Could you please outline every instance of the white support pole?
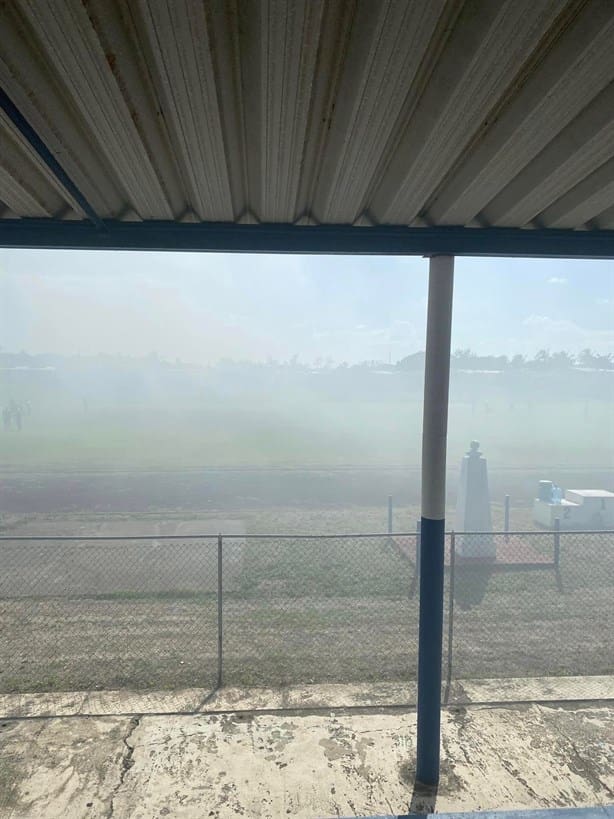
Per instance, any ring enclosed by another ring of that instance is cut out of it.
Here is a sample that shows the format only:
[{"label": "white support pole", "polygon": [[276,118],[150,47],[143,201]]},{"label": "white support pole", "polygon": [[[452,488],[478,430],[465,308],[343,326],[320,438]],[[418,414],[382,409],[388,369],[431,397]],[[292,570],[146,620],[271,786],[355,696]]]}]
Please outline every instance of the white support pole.
[{"label": "white support pole", "polygon": [[417,730],[417,781],[428,786],[436,786],[439,780],[440,750],[440,718],[441,696],[445,518],[446,458],[454,256],[435,256],[430,259],[423,421],[422,466],[422,508],[420,554],[420,602]]}]

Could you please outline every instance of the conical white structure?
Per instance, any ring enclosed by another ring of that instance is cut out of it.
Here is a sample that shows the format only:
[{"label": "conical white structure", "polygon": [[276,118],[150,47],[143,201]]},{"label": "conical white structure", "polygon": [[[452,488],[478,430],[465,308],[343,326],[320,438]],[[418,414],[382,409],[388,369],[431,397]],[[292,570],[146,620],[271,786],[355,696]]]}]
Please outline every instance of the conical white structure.
[{"label": "conical white structure", "polygon": [[457,502],[455,531],[482,533],[477,535],[459,535],[456,539],[456,550],[458,555],[464,557],[492,560],[496,559],[496,547],[492,534],[492,524],[488,483],[487,462],[479,450],[479,442],[472,440],[469,451],[464,455],[461,464],[461,472]]}]

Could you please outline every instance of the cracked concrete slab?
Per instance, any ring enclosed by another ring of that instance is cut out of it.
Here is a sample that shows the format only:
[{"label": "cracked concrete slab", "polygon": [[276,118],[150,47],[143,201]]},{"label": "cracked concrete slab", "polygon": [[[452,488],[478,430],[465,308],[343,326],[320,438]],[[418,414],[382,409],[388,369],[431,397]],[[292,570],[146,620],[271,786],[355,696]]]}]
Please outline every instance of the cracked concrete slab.
[{"label": "cracked concrete slab", "polygon": [[123,752],[123,738],[131,726],[131,718],[105,718],[31,720],[0,722],[0,817],[74,817],[87,816],[104,817],[109,815],[109,804],[116,785]]},{"label": "cracked concrete slab", "polygon": [[4,721],[0,725],[0,816],[15,819],[38,817],[220,817],[346,816],[421,810],[456,811],[598,805],[614,801],[614,709],[604,706],[569,707],[533,706],[452,708],[444,712],[442,780],[436,803],[412,796],[416,715],[410,711],[305,713],[298,715],[243,713],[172,715],[145,715],[141,717],[82,717]]}]

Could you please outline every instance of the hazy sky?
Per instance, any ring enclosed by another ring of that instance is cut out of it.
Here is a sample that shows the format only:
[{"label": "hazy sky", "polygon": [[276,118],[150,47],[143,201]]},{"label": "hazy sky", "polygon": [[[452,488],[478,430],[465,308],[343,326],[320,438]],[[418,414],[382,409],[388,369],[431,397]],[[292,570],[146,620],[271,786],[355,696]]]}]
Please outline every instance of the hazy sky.
[{"label": "hazy sky", "polygon": [[[199,363],[215,362],[222,357],[264,359],[268,356],[284,360],[296,354],[305,362],[322,357],[351,362],[367,359],[394,360],[424,347],[428,261],[418,258],[235,255],[213,254],[0,250],[0,348],[15,351],[95,354],[101,352],[143,355],[156,350],[161,356]],[[578,350],[588,347],[600,352],[614,352],[614,262],[480,259],[456,259],[456,272],[453,347],[470,347],[480,353],[533,354],[540,348]]]}]

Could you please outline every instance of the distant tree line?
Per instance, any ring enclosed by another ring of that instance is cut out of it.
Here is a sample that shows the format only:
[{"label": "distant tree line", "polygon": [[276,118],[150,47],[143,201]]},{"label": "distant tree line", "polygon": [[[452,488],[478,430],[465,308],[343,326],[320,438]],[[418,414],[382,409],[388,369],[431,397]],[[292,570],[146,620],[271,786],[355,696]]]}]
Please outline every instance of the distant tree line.
[{"label": "distant tree line", "polygon": [[[576,354],[565,351],[551,352],[545,349],[539,350],[533,358],[517,354],[512,356],[500,355],[479,355],[468,348],[455,350],[452,355],[451,364],[452,368],[476,371],[534,370],[543,371],[558,371],[572,368],[596,370],[607,370],[614,369],[614,354],[601,354],[585,349]],[[421,369],[424,365],[424,352],[419,352],[401,359],[396,366],[404,370]]]},{"label": "distant tree line", "polygon": [[[171,362],[156,354],[137,357],[109,354],[89,356],[36,355],[0,352],[0,407],[13,400],[19,402],[30,401],[34,409],[46,404],[56,408],[64,401],[80,407],[126,406],[140,402],[155,406],[198,405],[203,402],[275,400],[284,396],[296,400],[373,401],[420,400],[423,388],[424,352],[418,352],[391,363],[374,360],[353,364],[322,358],[312,362],[301,361],[297,355],[283,360],[222,360],[211,366],[189,364],[176,359]],[[557,401],[611,401],[614,384],[614,356],[597,354],[587,350],[578,353],[539,351],[534,357],[479,355],[467,348],[453,351],[451,392],[456,402],[472,404],[503,400],[511,406],[520,401],[550,401],[554,395]]]},{"label": "distant tree line", "polygon": [[[67,371],[101,370],[134,372],[139,371],[159,371],[180,370],[195,373],[215,370],[239,372],[246,371],[281,370],[298,372],[323,371],[329,372],[355,370],[417,371],[424,369],[425,353],[421,351],[405,356],[393,364],[379,360],[366,360],[352,365],[345,361],[337,363],[330,357],[318,357],[312,362],[301,361],[296,353],[285,360],[277,360],[270,357],[263,361],[222,359],[213,365],[189,364],[178,359],[170,360],[154,353],[139,357],[126,355],[100,354],[93,356],[50,354],[30,354],[23,351],[16,353],[0,350],[0,370],[48,368]],[[532,358],[519,354],[511,355],[480,355],[468,348],[453,351],[451,367],[457,370],[486,371],[505,371],[516,370],[559,371],[569,369],[614,370],[614,353],[601,354],[585,349],[576,354],[565,351],[539,350]]]}]

